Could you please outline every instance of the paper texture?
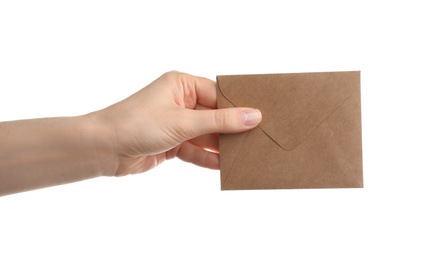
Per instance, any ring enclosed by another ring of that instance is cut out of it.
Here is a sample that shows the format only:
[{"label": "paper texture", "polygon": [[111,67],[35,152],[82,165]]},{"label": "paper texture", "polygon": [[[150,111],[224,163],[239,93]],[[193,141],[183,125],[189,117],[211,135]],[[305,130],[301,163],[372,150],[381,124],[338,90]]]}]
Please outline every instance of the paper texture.
[{"label": "paper texture", "polygon": [[360,86],[360,71],[345,72],[296,73],[282,74],[241,75],[231,75],[217,76],[217,86],[218,108],[239,107],[250,107],[259,109],[262,113],[263,119],[259,126],[247,132],[236,134],[219,134],[221,178],[221,190],[256,189],[334,188],[358,188],[363,187]]}]

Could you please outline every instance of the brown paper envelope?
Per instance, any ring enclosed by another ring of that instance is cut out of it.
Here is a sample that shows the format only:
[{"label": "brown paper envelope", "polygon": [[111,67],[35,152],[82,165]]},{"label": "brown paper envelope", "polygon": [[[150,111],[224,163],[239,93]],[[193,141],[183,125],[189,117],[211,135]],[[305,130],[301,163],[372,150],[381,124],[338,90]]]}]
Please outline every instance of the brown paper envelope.
[{"label": "brown paper envelope", "polygon": [[219,134],[221,180],[221,190],[256,189],[314,188],[363,188],[361,121],[360,86],[360,71],[332,72],[247,75],[231,75],[217,76],[217,86],[218,108],[239,107],[247,107],[258,108],[262,113],[263,118],[258,127],[247,132],[236,134]]}]

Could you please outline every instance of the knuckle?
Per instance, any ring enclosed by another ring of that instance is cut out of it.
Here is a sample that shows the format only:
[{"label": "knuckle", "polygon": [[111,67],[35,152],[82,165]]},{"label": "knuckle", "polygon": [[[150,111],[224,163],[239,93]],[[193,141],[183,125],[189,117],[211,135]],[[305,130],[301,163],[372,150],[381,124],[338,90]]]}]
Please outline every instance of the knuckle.
[{"label": "knuckle", "polygon": [[181,73],[175,70],[171,70],[173,71],[169,71],[163,74],[162,77],[167,78],[175,78],[179,77],[180,74]]},{"label": "knuckle", "polygon": [[215,123],[218,129],[229,129],[233,122],[230,111],[228,110],[216,110],[215,115]]}]

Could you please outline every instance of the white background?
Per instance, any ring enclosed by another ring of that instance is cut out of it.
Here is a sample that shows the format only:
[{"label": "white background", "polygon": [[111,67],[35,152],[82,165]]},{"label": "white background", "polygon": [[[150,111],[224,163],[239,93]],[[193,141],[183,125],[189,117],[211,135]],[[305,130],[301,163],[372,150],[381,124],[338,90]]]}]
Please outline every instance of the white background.
[{"label": "white background", "polygon": [[220,191],[219,172],[200,168],[174,159],[147,173],[121,178],[102,178],[13,195],[0,198],[0,259],[318,259],[423,259],[423,248],[423,176],[422,152],[423,72],[422,9],[417,1],[296,1],[288,2],[172,1],[0,1],[0,121],[42,117],[80,115],[105,107],[132,94],[165,72],[174,69],[214,79],[219,74],[275,73],[325,71],[361,70],[364,168],[364,189],[280,190],[250,191]]}]

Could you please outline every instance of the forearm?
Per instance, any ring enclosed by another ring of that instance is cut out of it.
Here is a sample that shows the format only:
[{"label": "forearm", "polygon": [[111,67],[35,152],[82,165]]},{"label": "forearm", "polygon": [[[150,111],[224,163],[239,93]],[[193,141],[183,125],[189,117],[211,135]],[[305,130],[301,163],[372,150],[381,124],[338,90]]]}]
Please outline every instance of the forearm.
[{"label": "forearm", "polygon": [[96,118],[90,115],[85,116],[35,119],[6,122],[0,122],[0,196],[35,189],[79,181],[104,175],[112,175],[114,167],[113,145],[112,140],[108,140],[106,130],[98,126]]}]

